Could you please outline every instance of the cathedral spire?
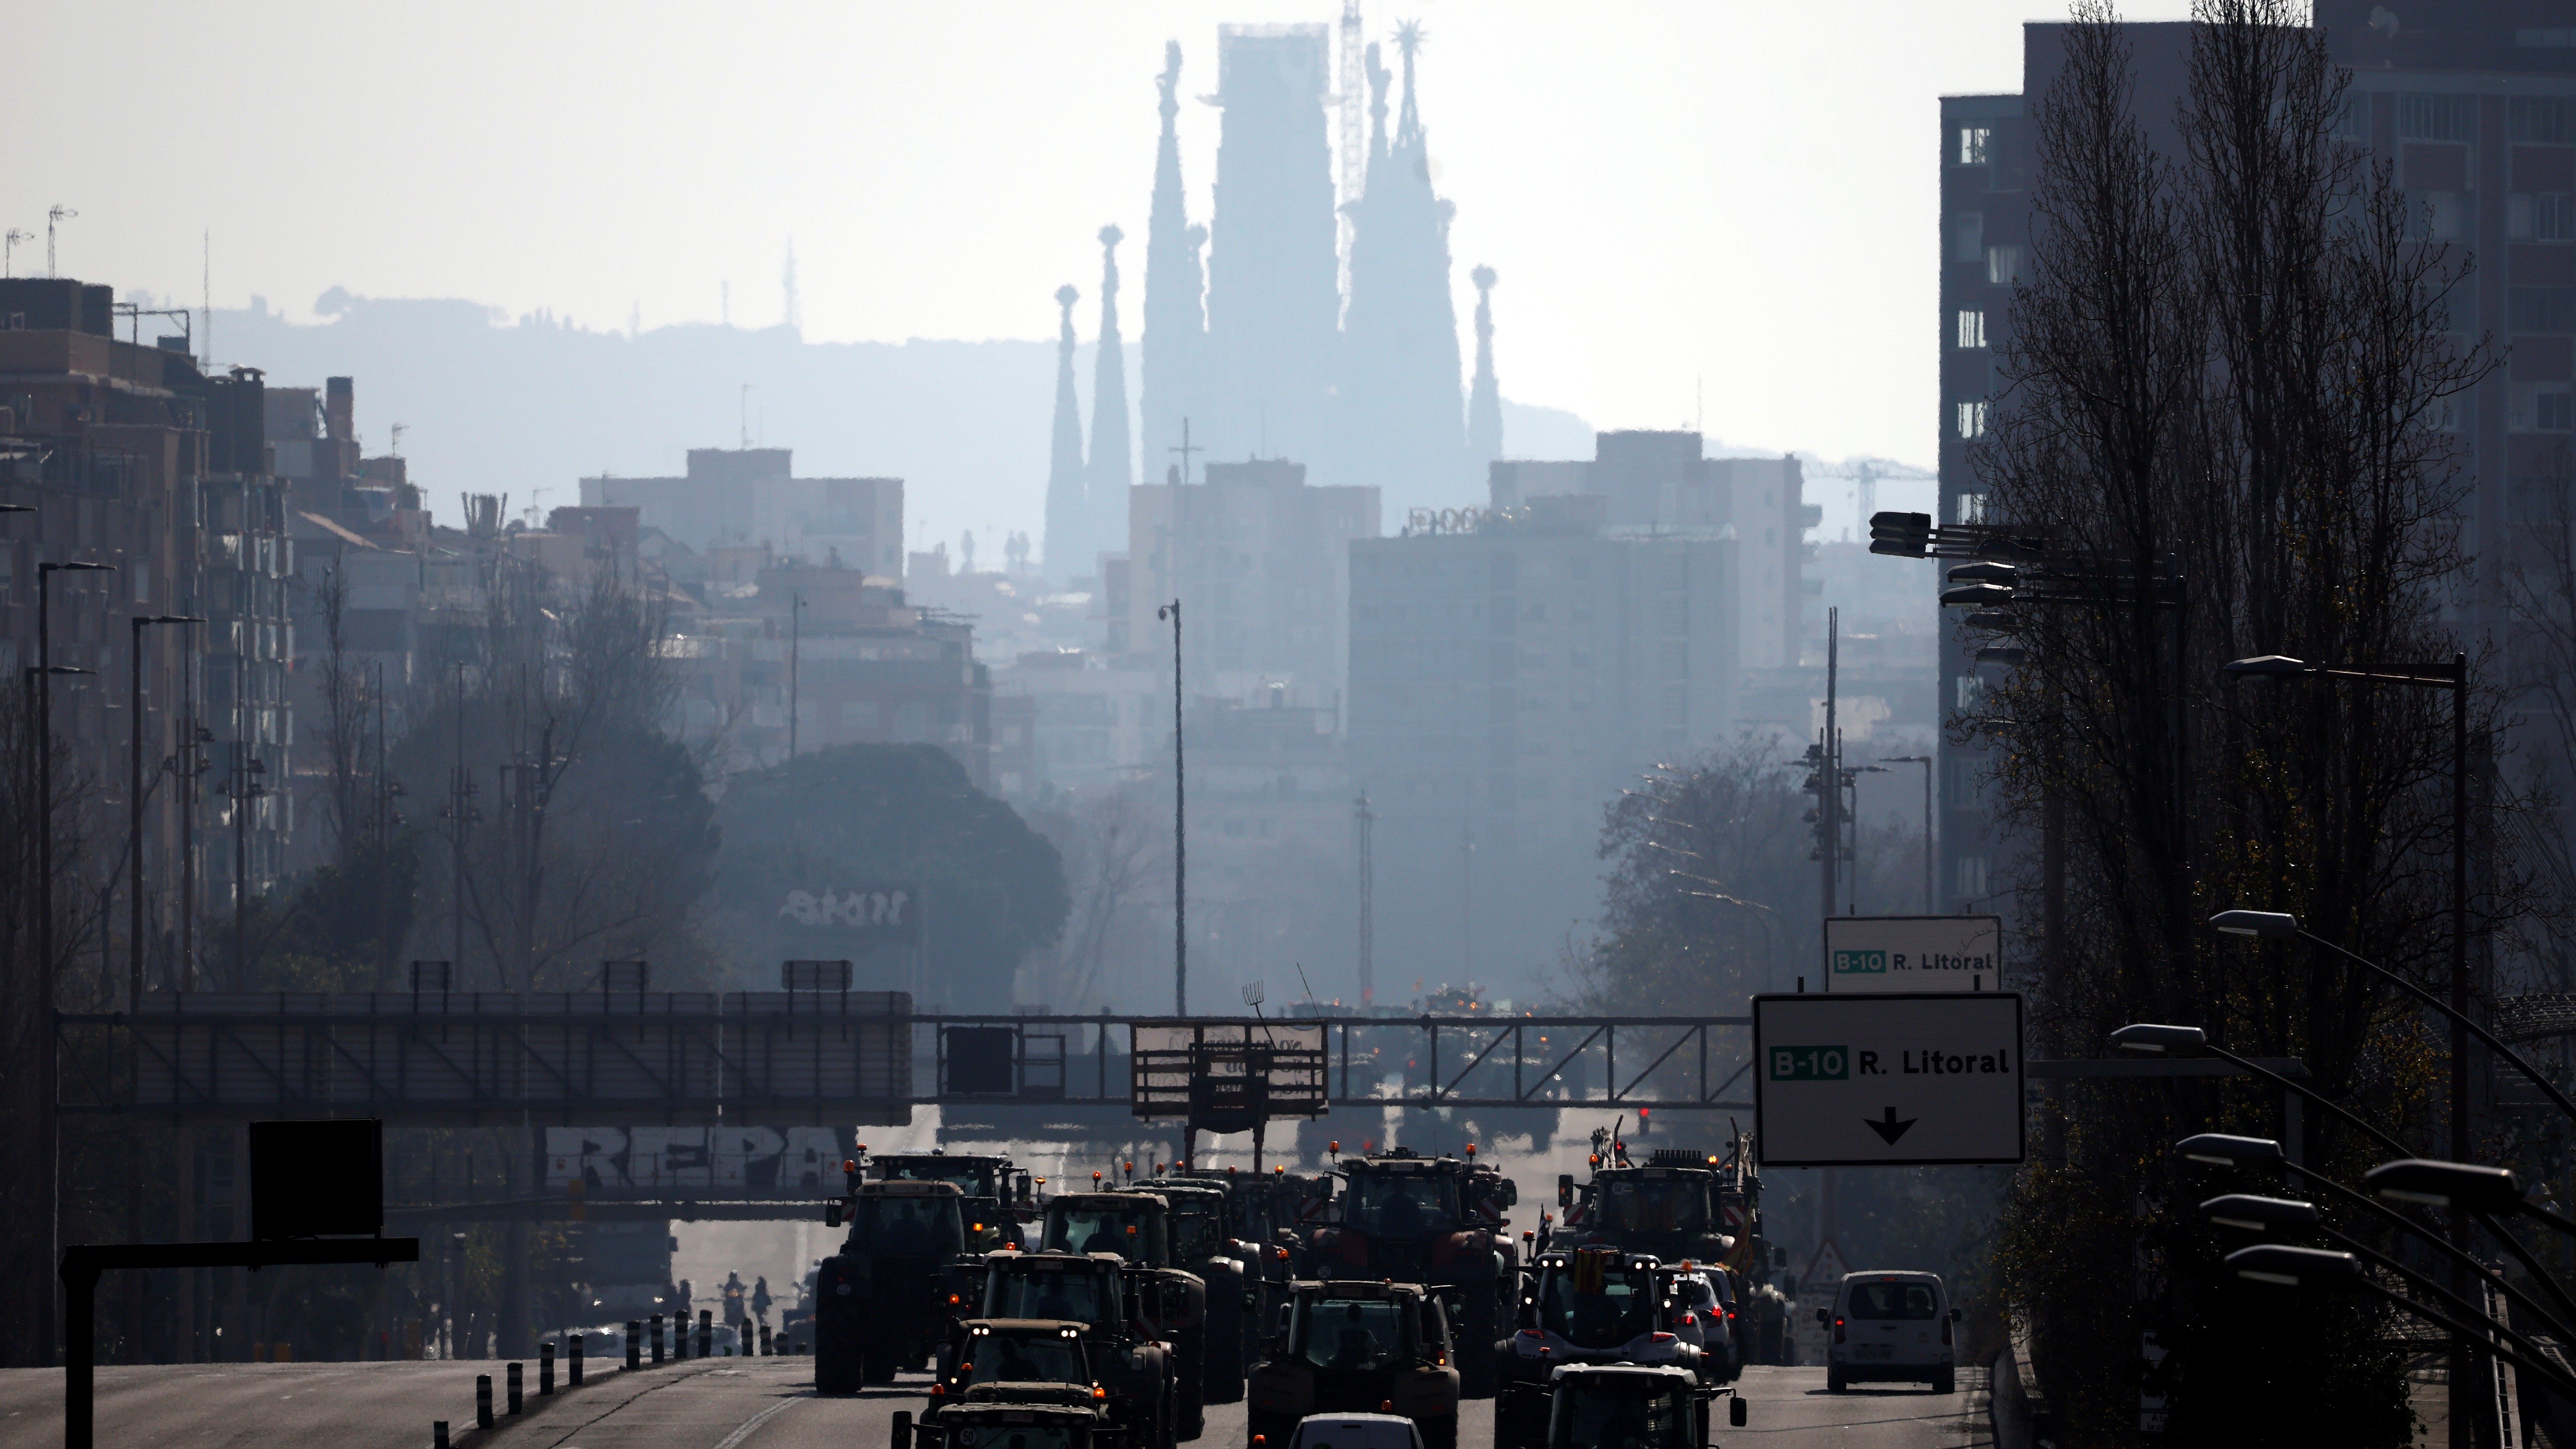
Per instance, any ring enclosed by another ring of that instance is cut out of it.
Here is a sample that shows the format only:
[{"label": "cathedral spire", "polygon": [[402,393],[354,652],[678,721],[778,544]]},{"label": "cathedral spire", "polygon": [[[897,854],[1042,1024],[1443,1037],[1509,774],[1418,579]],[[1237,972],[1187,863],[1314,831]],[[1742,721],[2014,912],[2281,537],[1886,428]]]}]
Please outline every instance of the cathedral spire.
[{"label": "cathedral spire", "polygon": [[1395,38],[1402,58],[1403,70],[1403,89],[1395,148],[1419,147],[1423,140],[1416,102],[1415,75],[1415,58],[1427,36],[1419,21],[1406,21],[1399,25]]},{"label": "cathedral spire", "polygon": [[[1178,42],[1167,42],[1164,69],[1158,79],[1161,126],[1151,204],[1144,288],[1141,381],[1142,446],[1148,460],[1162,457],[1162,449],[1178,444],[1182,419],[1197,411],[1197,387],[1203,380],[1205,328],[1201,251],[1207,232],[1188,221],[1176,134],[1181,53]],[[1124,513],[1106,542],[1114,549],[1125,537]]]},{"label": "cathedral spire", "polygon": [[1406,23],[1394,37],[1403,58],[1405,85],[1397,124],[1390,135],[1384,125],[1391,76],[1373,61],[1369,68],[1379,135],[1366,188],[1356,206],[1338,407],[1340,482],[1378,485],[1386,512],[1399,518],[1409,506],[1453,507],[1482,495],[1461,429],[1461,352],[1451,288],[1447,233],[1453,208],[1432,189],[1427,140],[1413,82],[1424,35],[1419,24]]},{"label": "cathedral spire", "polygon": [[1049,477],[1045,502],[1044,556],[1048,570],[1057,577],[1069,577],[1090,566],[1085,538],[1083,434],[1074,382],[1073,359],[1077,342],[1071,313],[1080,293],[1069,283],[1053,294],[1060,309],[1059,359]]},{"label": "cathedral spire", "polygon": [[1366,47],[1365,62],[1371,92],[1370,113],[1372,125],[1371,158],[1372,173],[1385,159],[1389,151],[1386,124],[1388,111],[1387,92],[1392,76],[1380,62],[1378,45],[1373,42]]},{"label": "cathedral spire", "polygon": [[1480,264],[1470,275],[1479,297],[1475,315],[1476,357],[1467,415],[1467,442],[1471,463],[1489,464],[1502,456],[1502,425],[1499,407],[1498,383],[1494,369],[1492,343],[1493,325],[1490,294],[1498,278],[1492,267]]},{"label": "cathedral spire", "polygon": [[[1124,233],[1113,223],[1097,233],[1104,250],[1100,332],[1097,346],[1087,508],[1090,548],[1104,552],[1120,552],[1126,547],[1128,490],[1134,478],[1124,361],[1117,310],[1118,276],[1114,250]],[[1083,570],[1088,573],[1094,562],[1086,556]]]}]

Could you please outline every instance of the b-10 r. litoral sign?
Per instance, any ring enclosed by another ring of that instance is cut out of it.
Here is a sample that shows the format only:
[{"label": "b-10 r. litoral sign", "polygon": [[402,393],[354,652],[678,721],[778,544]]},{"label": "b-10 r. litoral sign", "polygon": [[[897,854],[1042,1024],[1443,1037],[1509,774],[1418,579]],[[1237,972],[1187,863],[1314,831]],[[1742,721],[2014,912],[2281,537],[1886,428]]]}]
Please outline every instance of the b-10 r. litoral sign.
[{"label": "b-10 r. litoral sign", "polygon": [[2022,1000],[2018,993],[1765,994],[1753,998],[1757,1141],[1761,1161],[1768,1166],[1909,1166],[2019,1163],[2024,1157]]},{"label": "b-10 r. litoral sign", "polygon": [[2003,990],[2000,917],[1995,915],[1953,915],[1949,916],[1834,916],[1825,920],[1826,988],[1827,992],[1994,991]]}]

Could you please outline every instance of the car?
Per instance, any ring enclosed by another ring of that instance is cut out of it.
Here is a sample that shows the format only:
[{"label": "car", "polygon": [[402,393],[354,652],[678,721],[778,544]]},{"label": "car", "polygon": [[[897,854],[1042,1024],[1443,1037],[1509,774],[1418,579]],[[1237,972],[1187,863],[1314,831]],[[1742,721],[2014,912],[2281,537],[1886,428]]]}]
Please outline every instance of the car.
[{"label": "car", "polygon": [[1730,1381],[1737,1375],[1731,1311],[1727,1304],[1723,1270],[1703,1270],[1688,1261],[1667,1271],[1662,1288],[1670,1330],[1682,1341],[1700,1350],[1696,1370],[1709,1383]]},{"label": "car", "polygon": [[1962,1312],[1950,1305],[1940,1277],[1927,1271],[1877,1270],[1849,1273],[1841,1280],[1832,1307],[1818,1310],[1820,1324],[1830,1330],[1827,1351],[1828,1391],[1838,1393],[1854,1382],[1928,1382],[1934,1394],[1956,1393],[1956,1327]]},{"label": "car", "polygon": [[1404,1416],[1378,1413],[1312,1414],[1299,1422],[1289,1443],[1280,1449],[1424,1449],[1424,1442],[1415,1421]]}]

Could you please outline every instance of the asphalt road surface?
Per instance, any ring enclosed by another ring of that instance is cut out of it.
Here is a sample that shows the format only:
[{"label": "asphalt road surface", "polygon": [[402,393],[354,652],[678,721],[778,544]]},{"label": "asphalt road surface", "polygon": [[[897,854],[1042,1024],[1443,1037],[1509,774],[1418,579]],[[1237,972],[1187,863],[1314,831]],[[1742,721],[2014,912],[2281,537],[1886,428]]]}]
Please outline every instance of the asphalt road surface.
[{"label": "asphalt road surface", "polygon": [[[133,1449],[428,1449],[433,1419],[449,1420],[457,1449],[884,1449],[895,1411],[921,1409],[924,1377],[908,1375],[894,1387],[851,1398],[816,1398],[810,1391],[811,1359],[695,1360],[653,1371],[592,1373],[583,1389],[537,1397],[533,1362],[527,1366],[526,1414],[507,1416],[503,1365],[481,1362],[106,1367],[98,1371],[97,1445]],[[1811,1445],[1856,1449],[1961,1449],[1989,1444],[1982,1373],[1962,1371],[1959,1394],[1936,1397],[1914,1387],[1873,1386],[1829,1396],[1822,1369],[1754,1368],[1742,1380],[1751,1424],[1745,1429],[1716,1428],[1719,1447]],[[0,1370],[0,1443],[15,1449],[58,1449],[62,1432],[60,1371]],[[1245,1418],[1241,1403],[1209,1407],[1204,1449],[1244,1449]],[[493,1375],[499,1425],[488,1434],[474,1431],[474,1379],[479,1372]],[[1490,1400],[1465,1405],[1461,1449],[1490,1449]]]}]

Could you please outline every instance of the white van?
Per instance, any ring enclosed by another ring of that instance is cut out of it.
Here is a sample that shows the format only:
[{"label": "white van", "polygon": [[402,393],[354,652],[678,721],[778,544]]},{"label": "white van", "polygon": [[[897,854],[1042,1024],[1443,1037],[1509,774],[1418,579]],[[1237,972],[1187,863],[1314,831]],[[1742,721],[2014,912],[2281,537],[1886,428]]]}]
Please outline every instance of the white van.
[{"label": "white van", "polygon": [[1882,1271],[1850,1272],[1841,1281],[1832,1308],[1818,1310],[1819,1320],[1827,1330],[1828,1391],[1838,1393],[1855,1381],[1928,1382],[1936,1395],[1955,1393],[1956,1327],[1962,1314],[1949,1304],[1940,1278],[1927,1272]]}]

